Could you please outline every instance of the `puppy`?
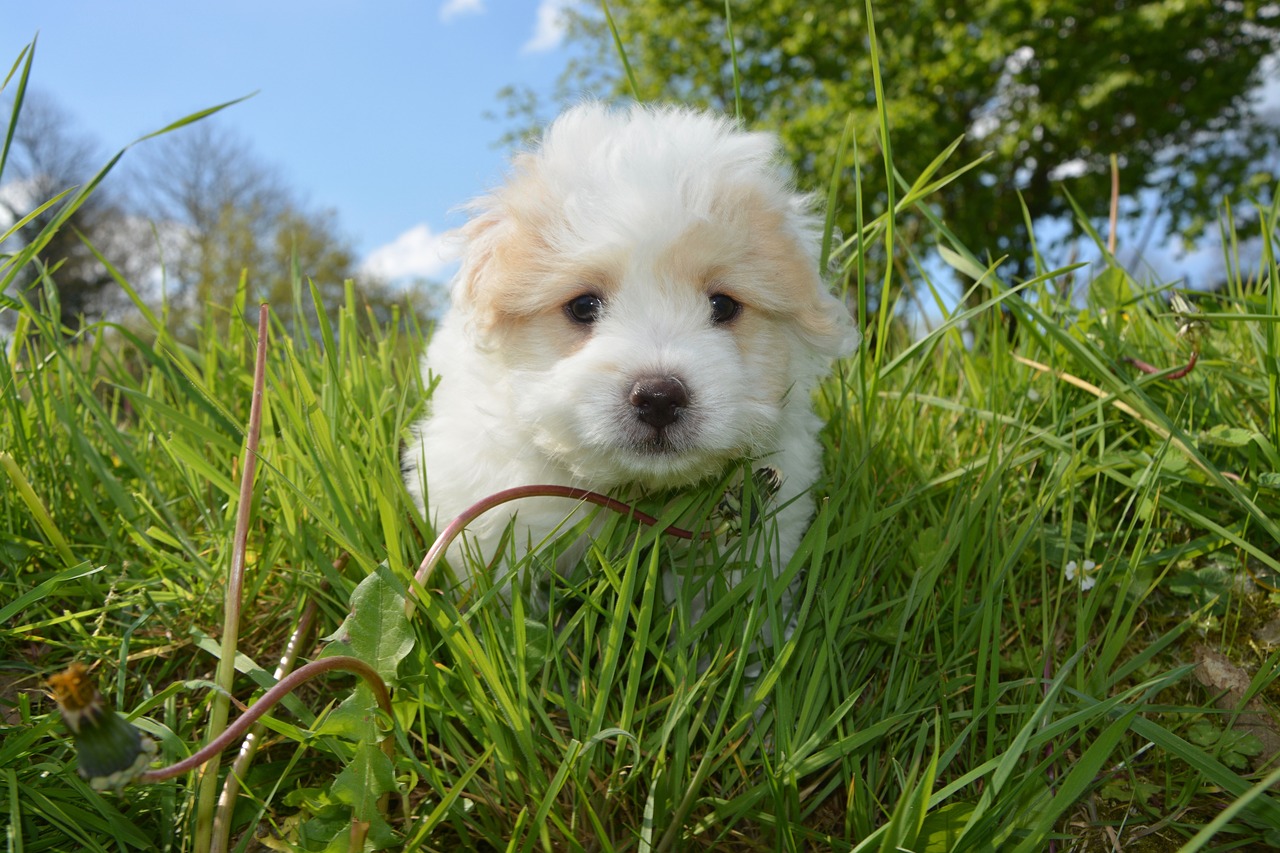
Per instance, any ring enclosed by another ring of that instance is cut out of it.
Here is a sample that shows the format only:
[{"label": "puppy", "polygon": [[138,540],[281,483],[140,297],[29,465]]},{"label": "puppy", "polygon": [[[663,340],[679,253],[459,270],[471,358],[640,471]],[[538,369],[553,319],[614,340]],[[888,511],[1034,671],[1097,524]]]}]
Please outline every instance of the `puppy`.
[{"label": "puppy", "polygon": [[[846,306],[828,292],[819,272],[820,221],[796,191],[772,135],[744,131],[727,119],[682,108],[638,106],[616,111],[590,102],[567,111],[547,129],[538,147],[517,156],[508,182],[474,203],[450,306],[423,359],[424,382],[436,382],[429,414],[415,426],[404,457],[408,489],[439,528],[484,495],[522,484],[560,484],[594,490],[622,498],[703,484],[745,461],[781,472],[771,564],[780,572],[796,548],[814,510],[807,492],[820,472],[820,449],[810,393],[836,357],[849,353],[859,340]],[[513,517],[516,549],[534,548],[557,528],[590,512],[558,497],[508,503],[470,525],[470,542],[489,561]],[[448,556],[461,581],[468,581],[473,568],[456,544]]]}]

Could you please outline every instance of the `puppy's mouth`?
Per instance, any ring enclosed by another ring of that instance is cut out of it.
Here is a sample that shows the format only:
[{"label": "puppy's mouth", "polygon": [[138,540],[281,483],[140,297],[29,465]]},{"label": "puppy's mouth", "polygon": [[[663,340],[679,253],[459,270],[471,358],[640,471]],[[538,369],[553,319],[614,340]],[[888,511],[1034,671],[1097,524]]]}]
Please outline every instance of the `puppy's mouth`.
[{"label": "puppy's mouth", "polygon": [[[633,484],[655,489],[686,486],[718,474],[728,459],[737,458],[749,450],[738,431],[718,424],[726,409],[714,386],[701,391],[673,373],[634,373],[624,384],[612,386],[604,401],[606,410],[594,409],[593,416],[575,422],[570,439],[546,448],[583,480],[593,483],[597,489]],[[577,416],[585,415],[591,410],[578,409]],[[749,420],[751,412],[744,412],[741,417]]]},{"label": "puppy's mouth", "polygon": [[648,430],[647,434],[643,434],[638,431],[634,435],[628,436],[630,448],[639,454],[653,456],[674,456],[695,449],[690,442],[677,439],[667,428],[660,430]]}]

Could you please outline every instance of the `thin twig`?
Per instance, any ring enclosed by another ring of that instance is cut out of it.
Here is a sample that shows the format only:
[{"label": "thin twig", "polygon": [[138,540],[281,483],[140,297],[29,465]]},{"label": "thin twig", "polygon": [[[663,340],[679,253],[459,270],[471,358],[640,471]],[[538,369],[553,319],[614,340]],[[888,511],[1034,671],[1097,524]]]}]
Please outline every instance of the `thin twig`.
[{"label": "thin twig", "polygon": [[[405,607],[406,616],[410,616],[413,611],[418,589],[424,587],[433,570],[452,542],[467,525],[486,512],[504,503],[521,498],[542,496],[561,497],[593,503],[634,519],[648,526],[658,525],[658,519],[639,511],[620,501],[589,490],[559,485],[527,485],[504,490],[490,495],[469,507],[452,520],[439,535],[423,559],[415,575],[413,587],[406,598]],[[665,534],[684,539],[692,539],[699,535],[681,528],[670,525],[664,529]]]},{"label": "thin twig", "polygon": [[[246,774],[260,745],[264,726],[258,723],[245,735],[236,758],[224,782],[218,802],[218,815],[230,814],[234,802],[240,791],[240,781]],[[278,682],[292,672],[302,648],[310,635],[318,609],[317,599],[313,596],[308,599],[273,674],[273,681]],[[215,817],[212,849],[221,850],[228,846],[231,820],[221,820]],[[351,557],[344,551],[333,563],[334,572],[341,572]],[[323,594],[328,588],[327,582],[322,582],[319,592]]]},{"label": "thin twig", "polygon": [[299,686],[312,678],[337,670],[352,672],[362,677],[369,685],[381,710],[393,720],[389,690],[380,675],[367,663],[357,658],[348,656],[334,656],[310,662],[284,678],[269,690],[230,726],[196,753],[181,761],[169,766],[148,771],[140,775],[137,781],[141,783],[159,782],[187,773],[215,759],[221,752],[246,733],[253,724]]},{"label": "thin twig", "polygon": [[[1198,350],[1193,350],[1188,363],[1183,367],[1166,374],[1162,378],[1168,380],[1179,380],[1191,373],[1197,363],[1199,354]],[[1163,369],[1154,366],[1134,357],[1125,357],[1123,360],[1129,363],[1142,372],[1149,375],[1155,375],[1163,372]]]},{"label": "thin twig", "polygon": [[1168,441],[1180,450],[1194,464],[1211,477],[1218,475],[1237,482],[1241,480],[1238,474],[1224,471],[1216,471],[1200,459],[1198,455],[1179,438],[1141,414],[1126,402],[1094,385],[1072,374],[1057,370],[1049,366],[1015,354],[1014,360],[1033,369],[1047,374],[1087,392],[1106,402],[1135,419],[1162,439]]}]

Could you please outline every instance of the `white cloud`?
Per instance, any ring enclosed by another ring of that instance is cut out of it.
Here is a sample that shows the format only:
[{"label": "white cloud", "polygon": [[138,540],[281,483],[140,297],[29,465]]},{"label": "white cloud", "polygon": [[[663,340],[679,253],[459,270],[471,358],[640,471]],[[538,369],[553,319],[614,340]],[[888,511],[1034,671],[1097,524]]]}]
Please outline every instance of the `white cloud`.
[{"label": "white cloud", "polygon": [[1252,91],[1254,107],[1259,117],[1268,124],[1273,125],[1280,123],[1280,57],[1273,53],[1261,61],[1261,71],[1262,83]]},{"label": "white cloud", "polygon": [[436,234],[424,223],[413,227],[390,242],[372,251],[365,260],[361,268],[367,273],[393,282],[408,279],[418,278],[440,281],[452,273],[457,262],[462,242],[454,230]]},{"label": "white cloud", "polygon": [[485,12],[484,0],[446,0],[439,13],[440,21],[448,22],[460,16],[481,14]]},{"label": "white cloud", "polygon": [[1062,181],[1081,177],[1087,173],[1087,165],[1083,159],[1075,158],[1055,165],[1051,168],[1048,174],[1049,181]]},{"label": "white cloud", "polygon": [[536,13],[535,28],[532,36],[521,48],[521,53],[535,53],[551,51],[560,46],[566,33],[566,24],[563,13],[573,4],[574,0],[540,0]]},{"label": "white cloud", "polygon": [[34,179],[15,179],[0,185],[0,233],[12,226],[16,220],[14,216],[7,214],[9,210],[28,212],[44,199],[38,199],[38,182]]}]

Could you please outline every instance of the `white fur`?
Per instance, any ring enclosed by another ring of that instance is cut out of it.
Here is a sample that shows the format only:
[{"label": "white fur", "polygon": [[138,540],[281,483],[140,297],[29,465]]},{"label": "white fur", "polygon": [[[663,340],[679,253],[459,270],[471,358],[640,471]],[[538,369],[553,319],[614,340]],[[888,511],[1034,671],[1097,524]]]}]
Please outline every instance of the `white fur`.
[{"label": "white fur", "polygon": [[[484,495],[518,485],[550,483],[587,488],[625,498],[651,490],[687,487],[722,475],[742,459],[773,466],[782,471],[775,570],[780,570],[794,551],[812,515],[810,489],[820,470],[819,421],[811,410],[811,390],[834,358],[852,351],[858,339],[845,306],[827,292],[818,270],[819,223],[805,197],[796,194],[772,135],[744,132],[729,120],[685,109],[636,106],[622,111],[588,103],[570,110],[551,125],[538,147],[517,157],[508,183],[474,203],[461,270],[453,285],[451,305],[422,361],[425,381],[438,379],[428,416],[415,426],[405,454],[407,486],[421,506],[425,499],[437,529]],[[470,525],[470,539],[488,559],[515,513],[516,547],[534,545],[580,510],[562,498],[538,498],[508,504]],[[640,421],[629,397],[634,384],[645,377],[677,377],[689,392],[689,403],[662,433],[661,450],[647,444],[659,430]],[[604,313],[590,326],[573,322],[564,306],[585,293],[601,297]],[[713,323],[709,298],[720,293],[738,300],[742,312],[729,323]],[[454,569],[465,582],[471,569],[455,545],[449,555]]]}]

